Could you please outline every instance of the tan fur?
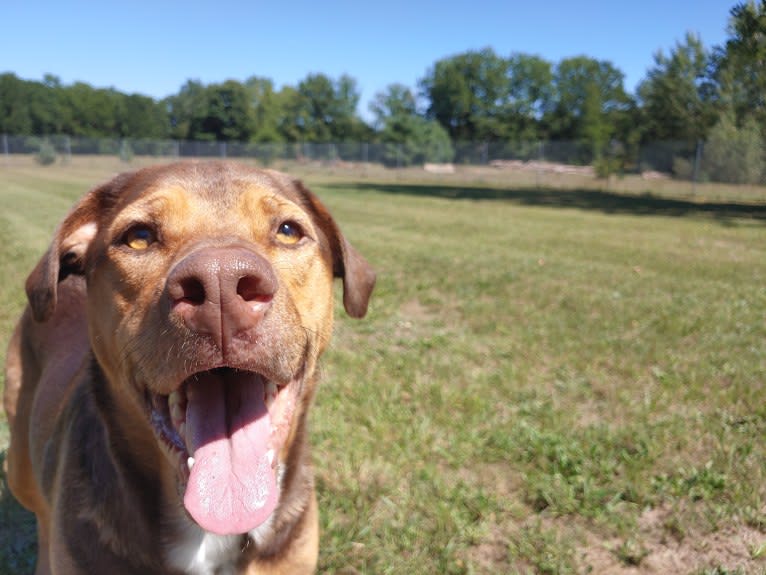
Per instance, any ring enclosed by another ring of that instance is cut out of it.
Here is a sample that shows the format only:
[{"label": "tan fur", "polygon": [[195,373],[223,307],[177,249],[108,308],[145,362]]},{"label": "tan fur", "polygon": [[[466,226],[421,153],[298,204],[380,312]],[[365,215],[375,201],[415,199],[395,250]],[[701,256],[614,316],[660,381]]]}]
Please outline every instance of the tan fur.
[{"label": "tan fur", "polygon": [[[363,317],[376,278],[365,260],[349,245],[323,205],[310,191],[286,175],[223,162],[173,164],[124,174],[86,194],[59,226],[49,249],[29,276],[26,286],[30,304],[16,328],[7,354],[4,405],[12,431],[7,460],[9,486],[19,501],[37,515],[39,547],[37,573],[178,573],[201,533],[183,509],[177,489],[177,469],[161,447],[149,421],[146,394],[168,395],[193,372],[192,362],[201,369],[226,368],[254,370],[271,380],[283,382],[297,399],[289,431],[277,459],[283,473],[279,504],[267,523],[251,535],[212,537],[206,544],[224,559],[198,563],[197,572],[220,570],[252,574],[313,573],[318,555],[318,513],[305,431],[306,415],[315,390],[317,360],[328,344],[332,328],[332,278],[343,278],[345,308],[352,317]],[[242,335],[237,329],[214,336],[191,334],[168,309],[169,281],[182,262],[216,253],[240,250],[263,263],[278,285],[265,315]],[[159,235],[151,251],[127,249],[123,237],[136,224],[150,223]],[[283,221],[296,222],[308,235],[296,248],[282,243],[274,230]]]}]

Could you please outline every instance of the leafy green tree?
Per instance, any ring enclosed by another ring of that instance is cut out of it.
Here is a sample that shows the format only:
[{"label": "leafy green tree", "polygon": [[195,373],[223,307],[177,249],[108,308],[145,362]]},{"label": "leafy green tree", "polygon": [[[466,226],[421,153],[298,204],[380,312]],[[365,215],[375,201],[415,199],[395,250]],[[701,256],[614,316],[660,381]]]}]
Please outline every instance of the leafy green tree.
[{"label": "leafy green tree", "polygon": [[298,84],[297,89],[284,88],[281,93],[283,116],[281,124],[281,131],[287,141],[323,142],[339,142],[357,139],[364,130],[363,124],[356,114],[356,108],[360,97],[354,79],[345,74],[335,81],[323,74],[310,74]]},{"label": "leafy green tree", "polygon": [[556,67],[554,75],[555,98],[551,110],[545,119],[552,137],[565,140],[577,140],[586,143],[591,157],[579,159],[586,162],[600,155],[606,142],[613,138],[621,138],[616,129],[620,122],[620,118],[631,108],[631,100],[623,88],[624,74],[609,61],[601,61],[582,56],[562,60]]},{"label": "leafy green tree", "polygon": [[0,74],[0,133],[29,135],[33,134],[31,114],[28,103],[28,88],[27,83],[11,73]]},{"label": "leafy green tree", "polygon": [[721,104],[725,107],[733,109],[738,126],[745,124],[752,113],[766,132],[766,0],[757,3],[753,1],[738,4],[732,8],[728,31],[729,37],[724,47],[716,49],[715,58],[715,76],[720,86],[721,96]]},{"label": "leafy green tree", "polygon": [[404,85],[395,83],[388,86],[385,91],[377,93],[369,106],[370,110],[375,117],[375,128],[379,130],[384,130],[389,126],[396,123],[400,118],[417,116],[417,109],[416,98],[412,91]]},{"label": "leafy green tree", "polygon": [[198,130],[203,139],[210,139],[218,141],[248,141],[255,132],[255,122],[250,104],[248,92],[242,84],[233,80],[229,80],[221,84],[208,85],[205,91],[206,113],[202,118],[196,118],[197,123],[193,124],[194,128]]},{"label": "leafy green tree", "polygon": [[428,162],[448,162],[452,160],[454,152],[448,133],[437,121],[425,119],[417,113],[416,98],[410,89],[400,84],[392,84],[387,87],[386,91],[378,93],[369,108],[375,117],[380,140],[384,145],[383,162],[389,165],[403,166]]},{"label": "leafy green tree", "polygon": [[280,118],[282,113],[281,104],[278,92],[274,89],[274,85],[271,79],[254,76],[247,79],[244,84],[252,111],[254,122],[254,133],[250,140],[261,143],[278,142],[284,140],[279,130]]},{"label": "leafy green tree", "polygon": [[659,51],[654,57],[654,65],[649,71],[647,77],[639,87],[638,93],[643,105],[645,117],[644,141],[678,141],[695,142],[706,137],[716,118],[715,97],[715,89],[709,78],[710,55],[705,49],[700,38],[688,32],[683,43],[678,42],[668,56]]},{"label": "leafy green tree", "polygon": [[496,140],[502,138],[505,130],[502,114],[502,103],[507,100],[509,87],[507,77],[508,63],[490,48],[486,48],[480,51],[471,51],[437,61],[420,82],[422,93],[429,102],[427,117],[437,120],[448,132],[453,141]]},{"label": "leafy green tree", "polygon": [[149,97],[138,94],[121,95],[117,118],[118,130],[117,135],[124,138],[145,139],[158,139],[168,137],[168,114],[161,104]]},{"label": "leafy green tree", "polygon": [[506,112],[507,130],[505,134],[508,138],[525,141],[536,140],[543,137],[540,121],[545,113],[550,109],[553,98],[553,75],[551,63],[541,57],[520,53],[515,53],[508,59],[508,99],[505,106]]},{"label": "leafy green tree", "polygon": [[118,134],[118,111],[120,94],[112,89],[98,89],[81,82],[77,82],[64,91],[64,105],[71,111],[67,120],[68,124],[63,127],[63,132],[73,136],[84,137],[112,137]]},{"label": "leafy green tree", "polygon": [[588,142],[592,149],[595,158],[600,158],[610,137],[614,134],[614,127],[610,120],[604,112],[602,96],[595,82],[585,84],[585,91],[580,112],[578,134],[579,138]]},{"label": "leafy green tree", "polygon": [[762,128],[752,115],[745,120],[743,125],[738,127],[733,111],[729,110],[721,116],[719,121],[710,132],[709,139],[705,145],[702,164],[704,171],[709,178],[716,181],[745,184],[754,184],[761,183],[766,172],[764,140],[761,133]]},{"label": "leafy green tree", "polygon": [[27,82],[29,91],[28,98],[28,104],[33,125],[32,133],[37,135],[62,134],[70,116],[70,110],[66,107],[64,100],[66,89],[61,83],[59,77],[47,74],[42,82]]},{"label": "leafy green tree", "polygon": [[310,124],[307,107],[303,101],[303,97],[294,86],[284,86],[278,93],[278,98],[279,108],[281,112],[279,116],[278,128],[281,138],[288,142],[297,142],[308,141],[308,127]]},{"label": "leafy green tree", "polygon": [[165,104],[168,111],[171,137],[183,140],[192,140],[202,136],[199,127],[207,111],[207,99],[205,86],[200,81],[188,80],[180,89],[178,93],[166,99]]}]

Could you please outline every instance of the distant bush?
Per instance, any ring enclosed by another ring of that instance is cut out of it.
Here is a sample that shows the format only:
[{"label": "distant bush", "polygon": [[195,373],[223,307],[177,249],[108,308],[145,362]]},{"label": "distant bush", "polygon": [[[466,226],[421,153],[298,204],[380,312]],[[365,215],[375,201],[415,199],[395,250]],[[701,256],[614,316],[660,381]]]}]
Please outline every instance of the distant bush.
[{"label": "distant bush", "polygon": [[741,127],[737,127],[731,114],[724,114],[711,131],[703,152],[703,166],[706,174],[711,180],[721,182],[747,184],[756,184],[762,182],[765,172],[766,164],[764,154],[764,144],[759,125],[755,119],[751,117],[746,120]]},{"label": "distant bush", "polygon": [[687,158],[677,156],[672,159],[672,169],[673,175],[677,178],[685,180],[689,180],[693,179],[694,169],[693,163]]},{"label": "distant bush", "polygon": [[384,129],[383,138],[385,145],[383,157],[383,164],[400,167],[427,163],[443,163],[453,161],[455,153],[453,145],[446,130],[436,122],[413,116],[401,119],[397,124],[388,126]]},{"label": "distant bush", "polygon": [[38,150],[36,157],[36,161],[41,165],[50,165],[55,163],[57,155],[55,147],[46,139],[39,141]]},{"label": "distant bush", "polygon": [[613,174],[617,173],[621,170],[622,163],[619,158],[614,157],[603,156],[594,160],[593,166],[596,176],[601,179],[607,179]]},{"label": "distant bush", "polygon": [[96,143],[97,153],[101,155],[119,155],[120,148],[120,144],[119,140],[113,139],[99,139]]},{"label": "distant bush", "polygon": [[126,163],[131,162],[134,156],[134,152],[132,147],[129,141],[125,140],[121,141],[119,156],[121,160]]}]

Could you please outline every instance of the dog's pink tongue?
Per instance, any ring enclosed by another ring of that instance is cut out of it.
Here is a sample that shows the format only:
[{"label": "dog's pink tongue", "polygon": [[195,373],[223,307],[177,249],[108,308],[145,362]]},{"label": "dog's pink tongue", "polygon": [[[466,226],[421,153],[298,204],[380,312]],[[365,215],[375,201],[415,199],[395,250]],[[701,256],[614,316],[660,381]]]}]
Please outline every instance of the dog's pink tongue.
[{"label": "dog's pink tongue", "polygon": [[261,380],[243,373],[229,373],[225,376],[215,372],[206,374],[188,385],[186,423],[187,447],[195,462],[191,470],[184,498],[185,509],[204,530],[219,534],[239,534],[247,532],[264,522],[274,510],[277,500],[277,488],[273,471],[267,455],[267,445],[271,431],[271,425],[264,399],[264,387]]}]

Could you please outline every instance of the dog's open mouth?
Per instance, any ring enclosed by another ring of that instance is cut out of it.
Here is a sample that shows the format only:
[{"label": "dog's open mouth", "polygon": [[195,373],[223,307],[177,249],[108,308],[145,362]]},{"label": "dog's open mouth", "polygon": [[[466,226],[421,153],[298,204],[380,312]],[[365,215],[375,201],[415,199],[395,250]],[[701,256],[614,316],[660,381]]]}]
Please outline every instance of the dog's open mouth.
[{"label": "dog's open mouth", "polygon": [[290,388],[296,384],[279,387],[259,374],[227,368],[220,368],[198,373],[185,380],[180,387],[169,395],[147,394],[152,423],[160,442],[179,467],[181,483],[185,484],[183,497],[186,510],[199,525],[209,531],[221,534],[246,533],[262,523],[274,512],[278,499],[276,472],[279,452],[287,437],[294,404]]}]

